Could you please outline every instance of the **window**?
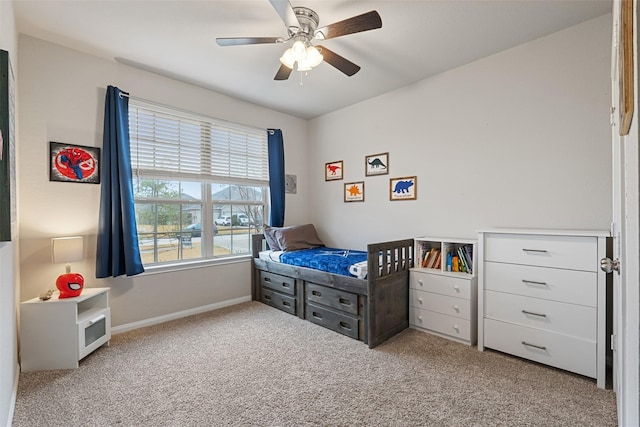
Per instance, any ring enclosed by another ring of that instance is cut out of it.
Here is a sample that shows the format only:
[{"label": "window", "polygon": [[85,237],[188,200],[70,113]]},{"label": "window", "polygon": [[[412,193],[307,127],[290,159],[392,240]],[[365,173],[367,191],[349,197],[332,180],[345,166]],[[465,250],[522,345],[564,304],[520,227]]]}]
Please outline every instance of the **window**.
[{"label": "window", "polygon": [[181,111],[130,98],[129,119],[134,196],[140,250],[144,266],[244,255],[250,254],[250,234],[262,231],[263,219],[268,209],[268,158],[266,130],[253,128]]}]

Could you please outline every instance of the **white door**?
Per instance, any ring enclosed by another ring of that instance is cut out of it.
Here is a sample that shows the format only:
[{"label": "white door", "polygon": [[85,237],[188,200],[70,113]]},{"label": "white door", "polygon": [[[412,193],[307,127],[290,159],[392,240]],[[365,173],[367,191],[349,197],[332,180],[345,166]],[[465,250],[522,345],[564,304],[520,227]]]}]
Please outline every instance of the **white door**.
[{"label": "white door", "polygon": [[[613,196],[613,222],[612,226],[613,246],[613,260],[619,260],[619,271],[613,273],[614,345],[613,359],[614,367],[614,390],[616,394],[618,414],[618,422],[620,426],[639,426],[639,404],[638,400],[639,372],[639,342],[638,338],[640,326],[638,313],[640,308],[640,295],[638,288],[640,275],[638,265],[640,259],[639,244],[640,220],[639,199],[638,122],[639,107],[638,100],[637,44],[632,47],[634,77],[633,116],[628,134],[621,136],[620,100],[622,96],[620,84],[620,57],[622,53],[621,36],[623,26],[621,25],[622,9],[628,1],[615,1],[613,6],[612,94]],[[637,27],[637,14],[635,0],[631,4],[632,9],[633,25]],[[631,37],[632,43],[635,44],[635,37]],[[633,29],[633,34],[637,34],[637,28]]]}]

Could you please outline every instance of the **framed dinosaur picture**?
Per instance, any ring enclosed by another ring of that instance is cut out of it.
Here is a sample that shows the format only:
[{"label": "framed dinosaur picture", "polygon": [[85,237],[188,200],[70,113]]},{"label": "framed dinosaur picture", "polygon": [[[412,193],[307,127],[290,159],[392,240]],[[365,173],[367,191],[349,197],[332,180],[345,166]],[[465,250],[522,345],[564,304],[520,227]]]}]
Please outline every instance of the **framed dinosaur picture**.
[{"label": "framed dinosaur picture", "polygon": [[377,154],[369,155],[365,157],[365,175],[367,176],[388,174],[389,166],[389,152],[385,153],[381,153]]},{"label": "framed dinosaur picture", "polygon": [[415,200],[417,197],[417,176],[408,176],[410,177],[392,178],[390,180],[390,201],[403,200]]},{"label": "framed dinosaur picture", "polygon": [[352,182],[344,184],[344,202],[364,202],[365,198],[364,193],[364,180],[359,182]]},{"label": "framed dinosaur picture", "polygon": [[343,161],[336,161],[330,162],[325,164],[325,181],[335,180],[339,180],[343,179]]}]

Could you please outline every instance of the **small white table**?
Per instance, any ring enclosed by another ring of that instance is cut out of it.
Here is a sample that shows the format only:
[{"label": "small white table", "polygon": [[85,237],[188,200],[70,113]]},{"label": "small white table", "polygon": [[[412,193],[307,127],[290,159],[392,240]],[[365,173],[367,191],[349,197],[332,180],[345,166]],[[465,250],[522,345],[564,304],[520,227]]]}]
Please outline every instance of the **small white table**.
[{"label": "small white table", "polygon": [[50,299],[44,301],[37,298],[22,302],[20,306],[21,372],[60,369],[76,369],[80,360],[101,346],[108,343],[111,337],[111,321],[108,292],[110,288],[84,288],[80,296],[71,298],[59,299],[56,291]]}]

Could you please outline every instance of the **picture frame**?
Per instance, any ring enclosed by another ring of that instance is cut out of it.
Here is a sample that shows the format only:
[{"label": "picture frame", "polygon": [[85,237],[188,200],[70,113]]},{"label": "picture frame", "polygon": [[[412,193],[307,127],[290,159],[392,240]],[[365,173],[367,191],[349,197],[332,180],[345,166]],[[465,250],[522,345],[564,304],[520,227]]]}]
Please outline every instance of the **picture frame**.
[{"label": "picture frame", "polygon": [[294,194],[298,193],[297,192],[297,176],[295,175],[286,174],[285,177],[285,193]]},{"label": "picture frame", "polygon": [[16,184],[15,153],[15,80],[8,51],[0,50],[0,241],[5,242],[11,241],[17,231]]},{"label": "picture frame", "polygon": [[339,161],[329,162],[325,164],[325,181],[338,180],[343,179],[343,161],[341,160]]},{"label": "picture frame", "polygon": [[389,192],[391,201],[404,200],[416,200],[417,196],[417,176],[406,176],[408,177],[391,178],[389,182],[390,183]]},{"label": "picture frame", "polygon": [[634,111],[634,66],[633,49],[634,41],[633,28],[634,24],[633,19],[633,0],[622,0],[620,12],[619,35],[619,53],[618,74],[620,91],[619,98],[619,135],[623,136],[629,133]]},{"label": "picture frame", "polygon": [[344,183],[344,203],[351,202],[364,202],[365,198],[364,189],[364,181],[357,182]]},{"label": "picture frame", "polygon": [[100,148],[80,145],[66,144],[58,142],[50,141],[49,146],[49,181],[70,182],[96,184],[100,184]]},{"label": "picture frame", "polygon": [[365,176],[384,175],[389,173],[389,153],[387,152],[385,153],[381,153],[365,156]]}]

